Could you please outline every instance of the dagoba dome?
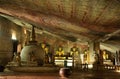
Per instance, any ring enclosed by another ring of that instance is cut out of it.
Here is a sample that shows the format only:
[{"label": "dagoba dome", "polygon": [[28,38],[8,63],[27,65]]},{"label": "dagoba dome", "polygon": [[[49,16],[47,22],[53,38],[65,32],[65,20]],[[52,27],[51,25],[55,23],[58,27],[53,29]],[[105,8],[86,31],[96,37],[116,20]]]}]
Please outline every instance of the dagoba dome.
[{"label": "dagoba dome", "polygon": [[[23,62],[24,63],[30,63],[28,65],[29,67],[31,63],[31,66],[33,62],[34,65],[34,67],[36,62],[36,66],[40,66],[44,64],[45,54],[42,48],[40,48],[42,47],[35,44],[32,45],[28,45],[23,48],[21,52],[21,56],[20,54],[21,58],[21,66]],[[24,65],[24,64],[23,63],[23,65]],[[26,65],[27,65],[28,64],[26,64]]]}]

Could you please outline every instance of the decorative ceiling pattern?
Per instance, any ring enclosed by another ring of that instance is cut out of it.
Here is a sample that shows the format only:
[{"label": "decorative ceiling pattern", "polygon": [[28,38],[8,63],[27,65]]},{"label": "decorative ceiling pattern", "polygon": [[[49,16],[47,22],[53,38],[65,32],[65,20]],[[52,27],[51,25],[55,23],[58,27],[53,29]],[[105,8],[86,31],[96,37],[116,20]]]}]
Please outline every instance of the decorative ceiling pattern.
[{"label": "decorative ceiling pattern", "polygon": [[[103,37],[109,36],[109,39],[113,41],[115,40],[118,41],[120,40],[120,32],[116,33],[118,34],[112,34],[115,32],[120,30],[120,1],[118,0],[0,0],[0,13],[3,15],[13,17],[14,19],[18,19],[29,23],[35,25],[38,29],[42,30],[41,29],[65,39],[72,41],[77,41],[79,40],[84,41],[88,41],[92,40],[93,41],[101,39],[107,39]],[[7,17],[5,17],[11,20],[14,20]]]}]

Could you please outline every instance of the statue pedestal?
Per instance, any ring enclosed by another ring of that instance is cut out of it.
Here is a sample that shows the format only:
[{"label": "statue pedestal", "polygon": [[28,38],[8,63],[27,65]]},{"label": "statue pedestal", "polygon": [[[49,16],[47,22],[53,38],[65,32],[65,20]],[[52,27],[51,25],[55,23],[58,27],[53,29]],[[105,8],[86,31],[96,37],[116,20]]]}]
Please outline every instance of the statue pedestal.
[{"label": "statue pedestal", "polygon": [[40,73],[53,72],[58,72],[59,71],[59,67],[43,67],[45,66],[41,67],[27,67],[23,66],[25,67],[15,66],[10,66],[6,68],[10,70],[10,71],[19,72],[24,72],[28,73],[27,72],[35,73],[42,72]]},{"label": "statue pedestal", "polygon": [[38,63],[36,62],[21,62],[21,65],[24,66],[37,67],[38,65]]},{"label": "statue pedestal", "polygon": [[44,64],[43,67],[54,67],[56,65],[50,64]]},{"label": "statue pedestal", "polygon": [[113,65],[113,61],[112,63],[111,60],[106,60],[102,63],[108,65]]},{"label": "statue pedestal", "polygon": [[16,62],[8,62],[7,67],[12,66],[20,66],[20,63]]}]

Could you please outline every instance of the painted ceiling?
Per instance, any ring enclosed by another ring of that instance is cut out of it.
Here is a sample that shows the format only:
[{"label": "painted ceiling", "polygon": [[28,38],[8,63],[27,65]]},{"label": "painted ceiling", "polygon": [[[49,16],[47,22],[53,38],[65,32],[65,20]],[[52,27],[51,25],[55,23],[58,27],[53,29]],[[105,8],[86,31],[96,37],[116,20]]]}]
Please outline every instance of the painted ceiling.
[{"label": "painted ceiling", "polygon": [[[0,15],[18,24],[27,28],[29,28],[29,24],[35,25],[37,29],[53,36],[72,41],[74,42],[79,41],[79,42],[84,41],[96,41],[105,42],[109,44],[115,44],[120,50],[119,45],[120,47],[120,0],[0,0]],[[42,32],[37,32],[40,33]]]}]

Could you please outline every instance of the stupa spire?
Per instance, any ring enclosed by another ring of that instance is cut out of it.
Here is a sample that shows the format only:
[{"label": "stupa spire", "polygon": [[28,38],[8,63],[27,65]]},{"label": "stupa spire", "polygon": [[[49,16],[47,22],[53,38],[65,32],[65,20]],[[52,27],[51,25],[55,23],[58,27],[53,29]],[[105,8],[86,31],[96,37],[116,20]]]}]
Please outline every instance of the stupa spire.
[{"label": "stupa spire", "polygon": [[32,26],[31,38],[30,42],[31,41],[35,41],[36,36],[35,35],[35,28],[34,30],[35,26]]},{"label": "stupa spire", "polygon": [[32,44],[36,44],[37,43],[35,33],[35,26],[32,26],[32,30],[30,39],[29,43]]}]

